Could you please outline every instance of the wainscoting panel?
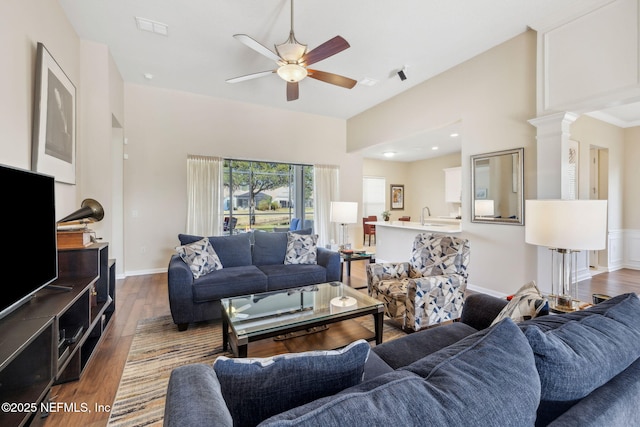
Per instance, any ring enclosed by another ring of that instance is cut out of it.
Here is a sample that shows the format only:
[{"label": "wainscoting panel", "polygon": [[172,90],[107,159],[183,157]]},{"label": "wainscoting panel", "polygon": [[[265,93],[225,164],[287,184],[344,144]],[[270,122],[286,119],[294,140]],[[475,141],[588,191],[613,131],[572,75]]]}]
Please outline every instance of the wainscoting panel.
[{"label": "wainscoting panel", "polygon": [[640,230],[625,230],[625,247],[624,266],[627,268],[636,269],[640,269]]},{"label": "wainscoting panel", "polygon": [[579,251],[576,256],[577,260],[577,272],[576,270],[577,281],[585,280],[591,278],[592,275],[589,266],[589,251]]},{"label": "wainscoting panel", "polygon": [[626,252],[624,243],[625,239],[625,230],[611,230],[608,234],[608,242],[607,247],[608,261],[606,267],[607,271],[613,271],[624,268],[625,260],[624,254]]}]

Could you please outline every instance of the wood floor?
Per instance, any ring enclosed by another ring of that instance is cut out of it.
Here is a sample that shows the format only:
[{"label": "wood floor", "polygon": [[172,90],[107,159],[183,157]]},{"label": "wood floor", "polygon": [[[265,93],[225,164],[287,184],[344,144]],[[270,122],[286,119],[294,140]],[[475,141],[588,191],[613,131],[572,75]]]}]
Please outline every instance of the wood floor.
[{"label": "wood floor", "polygon": [[[55,401],[71,404],[75,403],[79,408],[84,402],[92,412],[82,413],[60,412],[51,414],[44,421],[45,427],[62,426],[105,426],[109,416],[108,412],[95,410],[96,405],[112,405],[138,320],[170,314],[167,293],[166,274],[129,277],[117,282],[117,309],[108,331],[80,380],[56,386],[52,390]],[[600,293],[612,296],[628,292],[640,293],[640,271],[625,269],[610,273],[601,273],[579,284],[579,299],[590,302],[592,293]],[[352,262],[351,277],[345,277],[344,282],[354,287],[366,287],[365,262]]]}]

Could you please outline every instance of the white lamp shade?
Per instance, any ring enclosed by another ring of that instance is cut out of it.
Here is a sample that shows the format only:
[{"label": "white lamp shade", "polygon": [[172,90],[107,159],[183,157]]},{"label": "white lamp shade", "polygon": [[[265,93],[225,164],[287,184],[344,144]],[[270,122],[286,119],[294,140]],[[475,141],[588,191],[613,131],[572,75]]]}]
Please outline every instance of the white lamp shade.
[{"label": "white lamp shade", "polygon": [[474,204],[475,212],[475,216],[494,216],[495,214],[494,204],[494,200],[475,200]]},{"label": "white lamp shade", "polygon": [[331,202],[330,209],[330,221],[337,223],[346,224],[357,223],[358,209],[358,202]]},{"label": "white lamp shade", "polygon": [[607,220],[607,200],[526,200],[525,205],[526,212],[525,241],[531,244],[557,249],[578,250],[600,250],[606,248]]},{"label": "white lamp shade", "polygon": [[307,69],[297,64],[287,64],[282,66],[277,69],[277,74],[283,79],[288,82],[298,82],[305,78],[308,74]]}]

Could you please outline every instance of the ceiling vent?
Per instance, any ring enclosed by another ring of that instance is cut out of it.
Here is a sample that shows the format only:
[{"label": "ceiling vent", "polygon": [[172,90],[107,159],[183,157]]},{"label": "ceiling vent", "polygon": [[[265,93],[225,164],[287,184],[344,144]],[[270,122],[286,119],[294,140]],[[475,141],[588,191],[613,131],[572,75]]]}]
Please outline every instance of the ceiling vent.
[{"label": "ceiling vent", "polygon": [[135,17],[137,28],[142,31],[146,31],[165,36],[168,36],[168,25],[166,24],[139,17]]}]

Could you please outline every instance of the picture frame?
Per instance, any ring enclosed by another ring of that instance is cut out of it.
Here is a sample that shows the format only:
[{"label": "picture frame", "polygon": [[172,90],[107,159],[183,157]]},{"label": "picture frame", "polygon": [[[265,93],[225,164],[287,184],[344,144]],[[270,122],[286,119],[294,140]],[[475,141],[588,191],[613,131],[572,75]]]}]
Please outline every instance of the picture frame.
[{"label": "picture frame", "polygon": [[404,189],[404,185],[390,184],[390,210],[404,210],[404,202],[405,198]]},{"label": "picture frame", "polygon": [[487,188],[478,188],[476,189],[475,198],[478,199],[486,199],[487,197],[487,192],[488,194]]},{"label": "picture frame", "polygon": [[75,86],[43,44],[37,43],[35,83],[31,170],[53,176],[55,181],[70,184],[76,184],[76,90]]}]

